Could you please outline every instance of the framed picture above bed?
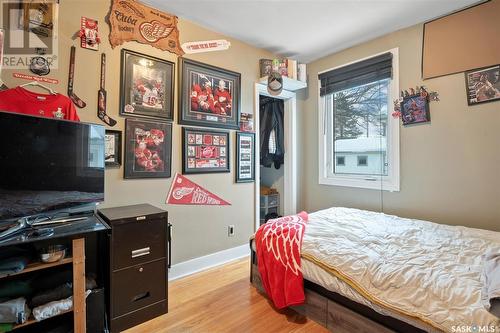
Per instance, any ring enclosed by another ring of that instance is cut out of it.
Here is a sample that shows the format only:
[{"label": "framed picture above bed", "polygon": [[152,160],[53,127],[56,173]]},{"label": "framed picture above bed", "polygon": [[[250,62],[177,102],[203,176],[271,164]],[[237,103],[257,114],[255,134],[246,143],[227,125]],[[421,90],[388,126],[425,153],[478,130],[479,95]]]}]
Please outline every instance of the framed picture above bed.
[{"label": "framed picture above bed", "polygon": [[230,172],[230,158],[229,154],[230,140],[230,132],[221,131],[205,130],[194,128],[188,128],[184,127],[182,131],[182,139],[183,145],[182,158],[182,174],[220,173],[226,173]]},{"label": "framed picture above bed", "polygon": [[240,132],[236,132],[236,166],[235,179],[236,183],[242,183],[251,182],[255,181],[255,133]]},{"label": "framed picture above bed", "polygon": [[179,108],[179,124],[230,129],[239,129],[241,85],[241,74],[224,69],[191,60],[180,58],[180,66],[181,70],[180,79],[179,99],[180,103]]},{"label": "framed picture above bed", "polygon": [[128,179],[137,178],[170,178],[171,173],[172,127],[171,123],[140,119],[134,119],[126,118],[125,145],[125,155],[124,178]]},{"label": "framed picture above bed", "polygon": [[173,120],[174,96],[174,71],[175,63],[124,49],[121,52],[121,75],[120,98],[120,115],[125,116],[131,116],[160,118],[166,120]]},{"label": "framed picture above bed", "polygon": [[500,101],[500,65],[488,67],[472,70],[465,73],[467,96],[467,101],[469,106],[481,103],[496,101]]}]

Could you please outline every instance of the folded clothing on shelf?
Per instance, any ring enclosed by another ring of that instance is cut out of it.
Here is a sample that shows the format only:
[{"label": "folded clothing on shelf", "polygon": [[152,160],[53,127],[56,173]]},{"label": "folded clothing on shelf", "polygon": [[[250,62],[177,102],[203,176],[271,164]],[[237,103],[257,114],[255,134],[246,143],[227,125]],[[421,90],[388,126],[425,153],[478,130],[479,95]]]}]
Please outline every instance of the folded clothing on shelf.
[{"label": "folded clothing on shelf", "polygon": [[25,322],[28,318],[30,314],[30,310],[27,305],[24,296],[19,298],[13,299],[0,303],[0,323],[12,323],[21,324]]}]

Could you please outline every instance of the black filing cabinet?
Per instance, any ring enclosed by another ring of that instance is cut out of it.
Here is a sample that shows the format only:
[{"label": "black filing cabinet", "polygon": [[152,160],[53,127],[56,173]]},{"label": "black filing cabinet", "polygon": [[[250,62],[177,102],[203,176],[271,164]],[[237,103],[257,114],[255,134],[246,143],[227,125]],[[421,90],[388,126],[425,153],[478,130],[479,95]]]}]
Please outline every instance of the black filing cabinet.
[{"label": "black filing cabinet", "polygon": [[111,229],[107,242],[109,247],[109,255],[108,304],[108,312],[110,316],[111,332],[115,333],[137,325],[168,312],[168,270],[170,266],[171,250],[171,226],[168,222],[168,212],[147,204],[100,209],[99,216],[110,225]]}]

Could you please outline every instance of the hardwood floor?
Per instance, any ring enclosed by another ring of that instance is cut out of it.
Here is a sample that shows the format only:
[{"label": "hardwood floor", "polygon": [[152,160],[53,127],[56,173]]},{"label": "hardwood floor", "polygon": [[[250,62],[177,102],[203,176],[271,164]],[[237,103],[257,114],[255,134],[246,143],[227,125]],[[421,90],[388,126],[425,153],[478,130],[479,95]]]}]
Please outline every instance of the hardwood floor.
[{"label": "hardwood floor", "polygon": [[169,313],[145,323],[125,331],[127,333],[199,333],[212,332],[216,333],[229,332],[245,333],[250,332],[281,332],[285,333],[294,332],[322,333],[327,331],[324,327],[290,310],[280,311],[275,310],[264,296],[257,292],[249,280],[250,268],[249,257],[222,266],[174,281],[169,284]]}]

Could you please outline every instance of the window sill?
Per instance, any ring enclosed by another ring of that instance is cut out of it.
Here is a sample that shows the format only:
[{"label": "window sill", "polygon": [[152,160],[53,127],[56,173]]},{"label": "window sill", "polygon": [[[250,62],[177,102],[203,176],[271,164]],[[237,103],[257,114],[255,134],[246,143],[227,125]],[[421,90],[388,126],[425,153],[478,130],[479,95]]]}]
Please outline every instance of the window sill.
[{"label": "window sill", "polygon": [[376,190],[380,190],[394,192],[399,192],[400,190],[399,182],[389,179],[384,179],[376,178],[368,176],[364,177],[342,177],[339,176],[335,177],[320,177],[319,182],[320,185],[337,186],[357,188]]}]

